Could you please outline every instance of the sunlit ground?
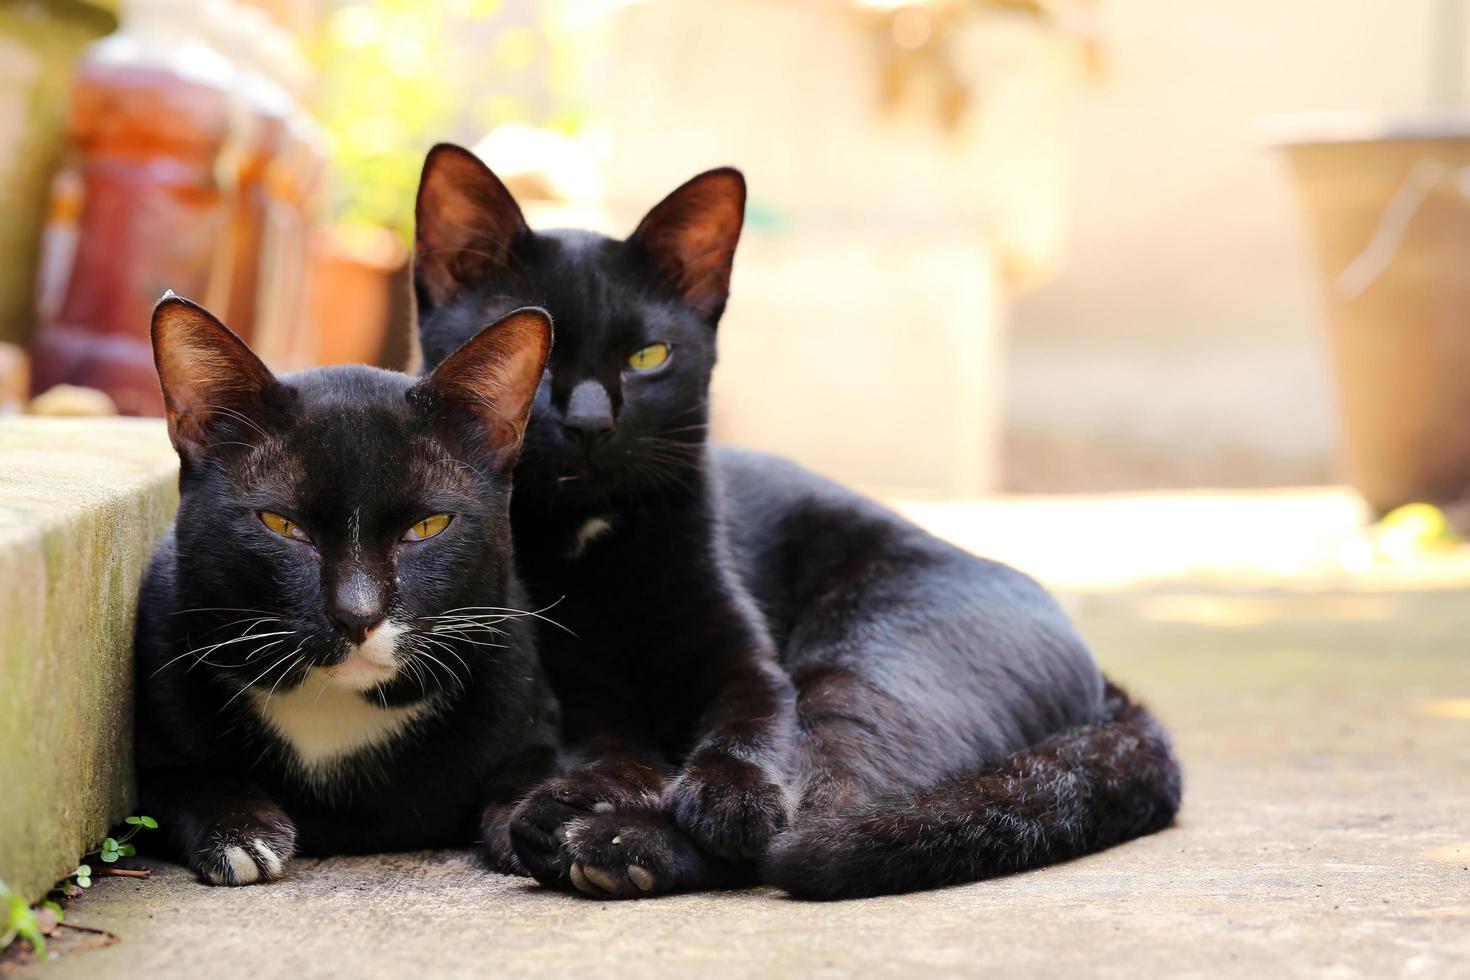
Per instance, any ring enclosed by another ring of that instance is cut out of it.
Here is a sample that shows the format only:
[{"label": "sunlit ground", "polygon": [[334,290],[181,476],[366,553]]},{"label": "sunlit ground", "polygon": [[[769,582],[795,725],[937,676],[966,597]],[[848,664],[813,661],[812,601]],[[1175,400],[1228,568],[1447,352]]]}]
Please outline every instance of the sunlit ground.
[{"label": "sunlit ground", "polygon": [[[1022,497],[976,502],[894,502],[897,509],[944,538],[968,550],[1016,565],[1058,590],[1091,592],[1136,589],[1151,583],[1189,584],[1234,589],[1377,592],[1386,590],[1470,588],[1470,547],[1419,546],[1366,530],[1369,514],[1355,493],[1339,488],[1293,489],[1257,491],[1132,493],[1097,497]],[[1345,618],[1371,617],[1386,609],[1369,598],[1333,606]],[[1202,618],[1225,622],[1224,604],[1194,606]],[[1177,598],[1154,606],[1159,613],[1183,614],[1190,606]]]}]

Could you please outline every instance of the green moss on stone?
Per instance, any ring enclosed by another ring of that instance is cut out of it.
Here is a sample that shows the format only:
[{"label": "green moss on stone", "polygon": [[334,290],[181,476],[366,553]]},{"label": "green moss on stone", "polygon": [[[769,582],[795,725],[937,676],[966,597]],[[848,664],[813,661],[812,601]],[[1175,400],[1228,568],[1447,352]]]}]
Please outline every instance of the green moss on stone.
[{"label": "green moss on stone", "polygon": [[74,866],[78,856],[93,846],[132,803],[132,639],[138,585],[153,547],[166,529],[177,505],[176,462],[161,423],[151,420],[60,420],[0,419],[0,788],[0,877],[19,893],[35,898]]}]

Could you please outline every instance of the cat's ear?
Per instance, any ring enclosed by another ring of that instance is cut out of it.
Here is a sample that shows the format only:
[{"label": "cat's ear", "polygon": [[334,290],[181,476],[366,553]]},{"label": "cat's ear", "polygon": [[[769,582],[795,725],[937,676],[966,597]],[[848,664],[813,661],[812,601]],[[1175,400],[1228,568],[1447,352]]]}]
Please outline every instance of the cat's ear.
[{"label": "cat's ear", "polygon": [[437,144],[426,157],[417,196],[414,268],[415,289],[421,310],[437,308],[467,286],[504,272],[513,246],[530,231],[521,210],[503,183],[479,158],[466,149],[450,144]]},{"label": "cat's ear", "polygon": [[151,333],[155,362],[160,381],[170,438],[181,457],[194,458],[208,449],[221,426],[215,423],[228,419],[231,430],[259,433],[263,397],[277,383],[269,370],[239,337],[203,308],[168,291],[153,308]]},{"label": "cat's ear", "polygon": [[507,314],[470,338],[409,392],[411,400],[427,399],[436,415],[452,422],[471,422],[484,439],[497,466],[508,467],[517,457],[535,396],[552,343],[552,323],[550,315],[538,308],[522,308]]},{"label": "cat's ear", "polygon": [[746,196],[745,180],[738,170],[726,167],[699,174],[670,194],[647,214],[629,240],[642,246],[665,281],[672,283],[686,303],[712,324],[717,323],[727,301],[733,258],[742,228]]}]

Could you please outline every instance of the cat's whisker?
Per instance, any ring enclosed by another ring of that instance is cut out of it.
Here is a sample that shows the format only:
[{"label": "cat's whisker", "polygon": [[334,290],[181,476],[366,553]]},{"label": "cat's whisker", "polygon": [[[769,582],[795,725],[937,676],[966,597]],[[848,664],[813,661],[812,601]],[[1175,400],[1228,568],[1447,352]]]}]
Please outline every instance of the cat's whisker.
[{"label": "cat's whisker", "polygon": [[442,668],[455,683],[460,690],[464,690],[464,685],[462,680],[450,667],[425,649],[419,648],[412,652],[413,657],[422,657]]},{"label": "cat's whisker", "polygon": [[651,459],[638,463],[634,470],[640,473],[652,481],[674,486],[692,493],[694,489],[690,482],[689,476],[666,461]]},{"label": "cat's whisker", "polygon": [[264,623],[282,621],[275,617],[261,617],[254,619],[240,619],[208,630],[201,635],[207,637],[225,630],[239,628],[244,624],[242,635]]},{"label": "cat's whisker", "polygon": [[414,679],[417,680],[421,689],[421,693],[424,697],[428,697],[427,684],[428,682],[424,672],[425,668],[419,663],[416,657],[410,650],[410,655],[404,660],[404,664],[412,669],[414,675]]},{"label": "cat's whisker", "polygon": [[233,666],[238,667],[242,667],[257,660],[272,648],[282,645],[289,640],[282,639],[272,641],[264,646],[251,650],[241,662]]},{"label": "cat's whisker", "polygon": [[640,460],[629,464],[633,472],[655,484],[693,492],[694,488],[686,478],[677,473],[669,465],[659,465],[657,461],[651,460]]},{"label": "cat's whisker", "polygon": [[290,664],[281,674],[268,692],[264,705],[268,706],[271,698],[279,686],[305,658],[305,654],[300,653],[307,641],[303,639],[301,643],[282,660],[294,657]]},{"label": "cat's whisker", "polygon": [[494,644],[494,639],[476,639],[476,634],[493,638],[500,638],[509,635],[504,631],[491,627],[469,624],[436,624],[432,627],[416,629],[416,633],[429,636],[450,637],[463,640],[476,645]]},{"label": "cat's whisker", "polygon": [[253,687],[269,673],[277,667],[282,660],[289,656],[289,654],[283,654],[281,658],[273,663],[252,680],[243,686],[228,700],[220,708],[221,713],[226,709],[237,699],[248,690]]},{"label": "cat's whisker", "polygon": [[436,617],[426,621],[430,623],[430,629],[464,626],[497,633],[503,635],[507,632],[496,625],[507,621],[505,617],[495,615],[484,617],[478,617],[467,615],[460,615],[453,617]]},{"label": "cat's whisker", "polygon": [[442,626],[455,626],[459,625],[474,626],[489,629],[499,629],[501,625],[509,621],[509,617],[505,617],[498,614],[475,615],[471,614],[459,614],[452,617],[437,617],[420,620],[430,629]]},{"label": "cat's whisker", "polygon": [[432,630],[433,635],[450,637],[458,642],[462,642],[481,647],[504,648],[504,644],[472,639],[462,631],[449,629]]},{"label": "cat's whisker", "polygon": [[244,635],[210,645],[189,649],[167,661],[152,673],[151,678],[178,661],[193,655],[196,661],[189,669],[201,662],[217,667],[225,668],[242,666],[250,662],[251,657],[235,665],[216,664],[206,659],[210,654],[219,649],[248,640],[260,640],[275,636],[294,635],[298,630],[262,634]]},{"label": "cat's whisker", "polygon": [[[509,619],[527,617],[535,618],[546,622],[574,636],[576,635],[569,628],[545,615],[547,611],[553,609],[563,601],[564,596],[538,610],[530,611],[517,609],[509,607],[487,606],[469,606],[446,610],[442,615],[446,617],[456,613],[483,611],[494,614],[499,614],[501,619]],[[421,619],[433,619],[437,617],[417,617]]]},{"label": "cat's whisker", "polygon": [[446,642],[444,638],[452,639],[460,644],[468,644],[472,646],[489,646],[493,649],[504,649],[505,644],[496,644],[480,639],[471,639],[460,630],[435,630],[431,633],[417,633],[415,638],[428,644],[440,646],[450,652],[465,666],[465,670],[469,670],[469,664],[465,664],[465,658],[461,657],[454,647]]},{"label": "cat's whisker", "polygon": [[415,621],[426,623],[430,631],[440,628],[461,627],[471,627],[504,635],[506,631],[498,628],[498,624],[506,622],[508,618],[497,614],[482,616],[467,614],[460,614],[453,616],[423,617]]},{"label": "cat's whisker", "polygon": [[233,638],[189,651],[203,656],[220,649],[250,640],[263,640],[271,637],[295,635],[298,631],[292,630],[282,630],[273,632],[257,634],[243,634]]},{"label": "cat's whisker", "polygon": [[209,612],[237,612],[254,613],[267,616],[276,615],[268,610],[245,607],[194,607],[175,611],[168,614],[172,616]]}]

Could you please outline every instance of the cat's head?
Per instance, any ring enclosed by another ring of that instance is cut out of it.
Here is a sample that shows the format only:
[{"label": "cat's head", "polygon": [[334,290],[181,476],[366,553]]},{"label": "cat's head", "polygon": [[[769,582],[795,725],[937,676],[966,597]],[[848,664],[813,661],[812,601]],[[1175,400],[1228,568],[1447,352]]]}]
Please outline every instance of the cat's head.
[{"label": "cat's head", "polygon": [[551,341],[550,319],[541,310],[517,310],[470,337],[423,380],[359,365],[322,368],[276,377],[240,339],[202,308],[170,294],[153,310],[152,335],[170,437],[181,459],[181,500],[176,525],[178,624],[197,662],[243,685],[291,687],[316,667],[334,684],[410,698],[456,682],[442,642],[469,627],[481,607],[503,606],[511,572],[508,504],[512,471]]},{"label": "cat's head", "polygon": [[440,145],[428,154],[418,194],[414,282],[425,363],[437,364],[484,321],[522,305],[544,306],[557,321],[558,342],[536,400],[517,481],[543,494],[595,503],[606,495],[634,494],[683,485],[688,470],[697,465],[707,423],[708,386],[716,357],[715,330],[727,300],[733,258],[743,222],[745,183],[739,172],[725,167],[692,178],[652,209],[624,241],[581,231],[532,232],[506,186],[475,156],[460,147]]}]

